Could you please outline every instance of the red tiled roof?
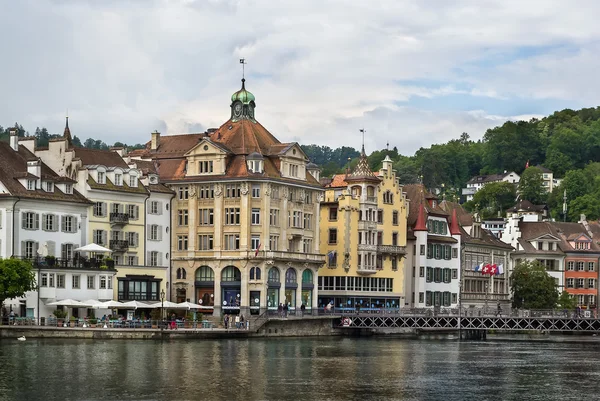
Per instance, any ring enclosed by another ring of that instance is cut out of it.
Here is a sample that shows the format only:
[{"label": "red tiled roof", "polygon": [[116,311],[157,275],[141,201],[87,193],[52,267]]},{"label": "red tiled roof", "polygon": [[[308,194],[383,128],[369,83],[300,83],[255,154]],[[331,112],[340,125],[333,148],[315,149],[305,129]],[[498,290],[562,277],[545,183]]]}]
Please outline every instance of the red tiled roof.
[{"label": "red tiled roof", "polygon": [[103,165],[107,167],[120,167],[125,169],[129,168],[126,162],[116,152],[110,151],[93,149],[83,148],[74,148],[75,152],[75,156],[81,160],[83,166],[94,165]]}]

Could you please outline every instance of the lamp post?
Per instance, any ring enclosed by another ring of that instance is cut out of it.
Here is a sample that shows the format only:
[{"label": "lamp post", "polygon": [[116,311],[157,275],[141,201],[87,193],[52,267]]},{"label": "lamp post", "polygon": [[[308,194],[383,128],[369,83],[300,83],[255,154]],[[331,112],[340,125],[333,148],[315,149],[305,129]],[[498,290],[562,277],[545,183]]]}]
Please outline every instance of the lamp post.
[{"label": "lamp post", "polygon": [[487,314],[488,306],[488,290],[489,286],[487,282],[485,285],[485,308],[484,315]]},{"label": "lamp post", "polygon": [[[165,293],[164,289],[162,289],[160,294],[161,302],[161,319],[164,320],[164,305]],[[162,330],[163,326],[161,323],[161,328]]]},{"label": "lamp post", "polygon": [[458,323],[459,339],[460,341],[462,338],[461,328],[462,308],[462,303],[461,305],[462,299],[461,295],[462,291],[462,279],[459,283],[458,303],[459,311]]}]

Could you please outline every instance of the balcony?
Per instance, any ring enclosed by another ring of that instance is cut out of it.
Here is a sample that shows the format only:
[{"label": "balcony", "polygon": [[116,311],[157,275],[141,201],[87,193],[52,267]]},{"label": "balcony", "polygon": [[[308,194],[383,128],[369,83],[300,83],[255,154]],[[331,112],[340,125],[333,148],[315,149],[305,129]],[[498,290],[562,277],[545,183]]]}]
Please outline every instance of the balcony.
[{"label": "balcony", "polygon": [[377,271],[377,269],[375,265],[360,265],[359,267],[358,265],[357,272],[359,274],[375,274]]},{"label": "balcony", "polygon": [[377,223],[376,221],[372,221],[360,220],[358,223],[358,229],[362,231],[369,230],[376,230],[377,228]]},{"label": "balcony", "polygon": [[297,252],[277,251],[266,251],[260,252],[258,256],[262,256],[266,259],[271,259],[275,261],[288,262],[304,262],[322,264],[326,264],[326,255],[322,254],[317,254]]},{"label": "balcony", "polygon": [[21,259],[30,261],[35,269],[56,270],[68,269],[69,270],[77,269],[86,270],[100,270],[115,271],[114,260],[105,260],[93,258],[76,257],[68,259],[47,257],[23,258]]},{"label": "balcony", "polygon": [[358,251],[369,252],[377,252],[378,247],[377,245],[367,244],[359,244],[358,247]]},{"label": "balcony", "polygon": [[365,203],[372,203],[376,204],[377,202],[377,197],[375,196],[367,196],[365,201],[367,202]]},{"label": "balcony", "polygon": [[129,223],[129,214],[125,213],[110,213],[110,221],[111,225],[124,225]]},{"label": "balcony", "polygon": [[110,240],[109,248],[113,251],[116,252],[124,252],[128,250],[129,246],[129,242],[125,240]]},{"label": "balcony", "polygon": [[378,253],[395,255],[405,255],[406,253],[406,249],[404,246],[388,245],[378,245],[377,247],[377,251]]}]

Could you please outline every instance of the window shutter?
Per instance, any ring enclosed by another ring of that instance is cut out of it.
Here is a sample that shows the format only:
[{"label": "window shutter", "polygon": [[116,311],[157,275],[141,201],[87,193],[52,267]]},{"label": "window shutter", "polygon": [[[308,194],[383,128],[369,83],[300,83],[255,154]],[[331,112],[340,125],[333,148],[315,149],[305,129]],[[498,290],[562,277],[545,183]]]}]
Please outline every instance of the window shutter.
[{"label": "window shutter", "polygon": [[26,255],[26,243],[25,241],[21,241],[21,256],[25,257]]},{"label": "window shutter", "polygon": [[[162,266],[162,252],[157,252],[157,261],[156,265],[158,266]],[[185,274],[185,269],[183,272],[184,276]],[[186,278],[184,277],[183,277],[184,279]]]},{"label": "window shutter", "polygon": [[139,246],[139,233],[134,233],[134,242],[136,247]]},{"label": "window shutter", "polygon": [[37,254],[39,247],[39,242],[34,242],[33,245],[33,256],[36,257],[37,255]]},{"label": "window shutter", "polygon": [[22,218],[22,228],[24,229],[26,228],[27,218],[27,213],[23,213],[21,214]]},{"label": "window shutter", "polygon": [[157,240],[161,241],[162,239],[162,226],[158,226],[157,233],[158,231],[158,236]]},{"label": "window shutter", "polygon": [[157,200],[157,210],[159,215],[162,215],[162,202],[158,202]]},{"label": "window shutter", "polygon": [[148,266],[150,266],[151,260],[151,252],[149,251],[147,252],[146,253],[146,261],[145,265]]},{"label": "window shutter", "polygon": [[134,259],[134,263],[135,265],[139,265],[139,260],[138,256],[135,256]]},{"label": "window shutter", "polygon": [[47,247],[48,255],[53,256],[55,256],[55,242],[53,241],[47,241],[46,243]]},{"label": "window shutter", "polygon": [[52,215],[52,227],[51,231],[56,232],[58,232],[58,216],[56,215]]},{"label": "window shutter", "polygon": [[34,227],[36,230],[39,229],[40,223],[40,217],[39,213],[35,213],[35,225]]},{"label": "window shutter", "polygon": [[65,232],[65,225],[66,221],[65,216],[61,216],[61,231],[64,232]]},{"label": "window shutter", "polygon": [[148,224],[147,223],[146,232],[146,238],[149,239],[153,239],[151,235],[151,229],[152,225]]},{"label": "window shutter", "polygon": [[[92,235],[92,242],[94,242],[95,243],[97,239],[97,235],[99,231],[100,230],[93,230]],[[102,244],[97,244],[100,245]]]},{"label": "window shutter", "polygon": [[[43,224],[42,229],[44,231],[48,231],[45,222],[46,224],[46,218],[47,214],[42,214],[41,217],[42,215],[42,220]],[[51,230],[51,227],[50,228]]]},{"label": "window shutter", "polygon": [[78,218],[75,216],[73,216],[73,218],[72,231],[70,232],[74,233],[78,231]]},{"label": "window shutter", "polygon": [[107,245],[108,243],[107,238],[107,234],[108,234],[106,230],[102,230],[102,245]]},{"label": "window shutter", "polygon": [[139,205],[135,205],[134,210],[135,220],[138,220],[139,218]]},{"label": "window shutter", "polygon": [[100,205],[100,216],[102,217],[106,217],[107,211],[107,206],[106,202],[102,202]]}]

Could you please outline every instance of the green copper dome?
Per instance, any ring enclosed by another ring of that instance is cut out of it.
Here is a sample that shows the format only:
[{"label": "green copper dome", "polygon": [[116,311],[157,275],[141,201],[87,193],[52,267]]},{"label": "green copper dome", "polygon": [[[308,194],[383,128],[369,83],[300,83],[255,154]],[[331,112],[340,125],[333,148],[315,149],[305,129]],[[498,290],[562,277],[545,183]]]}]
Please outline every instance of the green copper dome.
[{"label": "green copper dome", "polygon": [[231,99],[232,103],[239,100],[240,101],[244,104],[248,104],[251,102],[255,101],[255,98],[253,94],[245,89],[245,79],[242,79],[242,88],[231,96]]}]

